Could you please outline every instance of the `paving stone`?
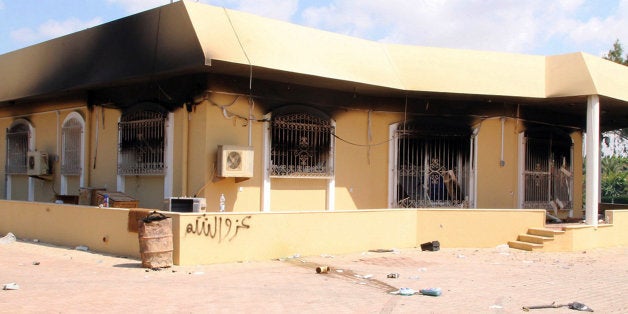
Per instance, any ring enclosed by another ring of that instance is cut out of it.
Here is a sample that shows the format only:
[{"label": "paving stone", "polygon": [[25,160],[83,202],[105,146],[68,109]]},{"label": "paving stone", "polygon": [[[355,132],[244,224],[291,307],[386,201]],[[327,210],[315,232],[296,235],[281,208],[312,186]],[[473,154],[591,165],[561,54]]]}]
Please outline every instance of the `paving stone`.
[{"label": "paving stone", "polygon": [[[119,313],[127,310],[136,313],[357,313],[520,313],[523,306],[561,304],[580,302],[600,313],[628,313],[628,248],[623,247],[559,253],[521,251],[512,249],[441,249],[435,252],[407,249],[388,252],[363,252],[341,255],[303,256],[278,260],[210,265],[178,266],[158,271],[143,269],[139,260],[17,240],[19,241],[0,246],[0,284],[13,283],[19,285],[20,290],[0,290],[0,313]],[[437,297],[420,295],[404,296],[389,293],[403,287],[417,290],[437,287],[442,289],[442,295]],[[571,313],[575,311],[566,308],[531,310],[540,313]],[[316,273],[317,266],[329,266],[329,273]],[[399,273],[399,278],[387,278],[389,273]]]}]

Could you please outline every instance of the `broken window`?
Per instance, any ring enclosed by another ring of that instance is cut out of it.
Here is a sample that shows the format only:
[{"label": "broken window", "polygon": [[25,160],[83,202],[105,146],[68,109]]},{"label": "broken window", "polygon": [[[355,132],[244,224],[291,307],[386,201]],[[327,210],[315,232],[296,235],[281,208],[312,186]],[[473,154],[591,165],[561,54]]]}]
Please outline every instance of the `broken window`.
[{"label": "broken window", "polygon": [[311,110],[305,111],[301,110],[274,114],[271,123],[270,135],[271,139],[271,160],[270,175],[278,177],[318,177],[327,178],[333,176],[333,134],[334,128],[330,119],[320,113]]},{"label": "broken window", "polygon": [[411,123],[399,126],[395,132],[395,183],[395,192],[393,206],[404,208],[462,207],[469,207],[470,161],[470,132],[465,129],[459,129],[439,130],[425,127],[419,123]]},{"label": "broken window", "polygon": [[572,172],[572,154],[573,144],[569,135],[560,131],[549,129],[536,129],[525,132],[525,158],[524,181],[524,208],[538,208],[556,211],[573,209],[572,198],[573,177]]},{"label": "broken window", "polygon": [[6,149],[6,174],[27,174],[27,155],[29,147],[30,129],[26,123],[18,122],[8,129],[6,137],[7,144]]},{"label": "broken window", "polygon": [[80,175],[82,163],[81,157],[82,149],[83,127],[83,122],[78,118],[74,117],[69,119],[63,124],[62,131],[62,150],[61,173],[63,175]]},{"label": "broken window", "polygon": [[165,137],[165,127],[166,113],[162,111],[138,110],[123,114],[118,126],[119,135],[118,162],[118,175],[160,175],[164,173],[165,164],[164,159]]}]

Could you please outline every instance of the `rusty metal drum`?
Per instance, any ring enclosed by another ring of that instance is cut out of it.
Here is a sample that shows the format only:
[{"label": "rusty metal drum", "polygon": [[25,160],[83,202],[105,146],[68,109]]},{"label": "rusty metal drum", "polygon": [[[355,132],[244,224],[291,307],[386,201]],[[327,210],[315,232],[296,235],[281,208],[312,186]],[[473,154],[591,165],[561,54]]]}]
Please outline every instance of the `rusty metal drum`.
[{"label": "rusty metal drum", "polygon": [[173,246],[172,223],[172,219],[162,214],[155,211],[143,219],[139,221],[138,233],[141,259],[143,268],[165,268],[173,266]]}]

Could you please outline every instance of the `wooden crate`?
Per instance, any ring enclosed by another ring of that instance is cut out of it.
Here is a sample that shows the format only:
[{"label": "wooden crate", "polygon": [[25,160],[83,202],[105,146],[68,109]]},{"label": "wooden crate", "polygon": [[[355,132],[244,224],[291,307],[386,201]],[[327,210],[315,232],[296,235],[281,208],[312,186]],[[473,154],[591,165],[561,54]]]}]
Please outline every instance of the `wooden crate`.
[{"label": "wooden crate", "polygon": [[97,191],[96,194],[96,204],[103,204],[104,200],[104,195],[107,194],[109,198],[109,207],[122,208],[137,208],[139,201],[123,193],[119,192]]},{"label": "wooden crate", "polygon": [[79,205],[85,205],[98,206],[99,204],[97,203],[96,196],[98,191],[106,191],[106,189],[104,188],[86,187],[82,187],[80,188],[79,189]]}]

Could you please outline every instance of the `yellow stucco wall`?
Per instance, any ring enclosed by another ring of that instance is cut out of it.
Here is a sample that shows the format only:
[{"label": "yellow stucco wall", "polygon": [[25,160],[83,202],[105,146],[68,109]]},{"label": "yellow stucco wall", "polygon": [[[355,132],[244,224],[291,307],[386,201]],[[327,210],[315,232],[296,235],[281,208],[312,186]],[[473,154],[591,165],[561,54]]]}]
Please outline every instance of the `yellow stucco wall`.
[{"label": "yellow stucco wall", "polygon": [[517,180],[518,164],[518,152],[517,148],[519,135],[516,128],[514,119],[505,119],[504,123],[503,136],[504,166],[500,165],[502,145],[502,126],[500,118],[493,118],[482,121],[479,126],[479,130],[477,138],[478,143],[477,162],[477,184],[478,188],[477,197],[477,208],[517,208],[518,194],[518,184]]},{"label": "yellow stucco wall", "polygon": [[370,112],[364,111],[347,111],[337,112],[334,116],[336,123],[336,134],[340,138],[336,140],[336,165],[335,169],[336,177],[336,209],[386,208],[388,195],[389,154],[389,147],[393,144],[389,136],[389,128],[391,124],[403,121],[403,115],[397,113],[375,112]]},{"label": "yellow stucco wall", "polygon": [[[528,228],[543,227],[544,215],[543,210],[455,209],[383,209],[328,212],[318,211],[294,213],[210,213],[202,214],[180,213],[165,213],[173,219],[174,263],[180,265],[187,265],[272,259],[299,254],[303,256],[325,254],[339,254],[357,252],[373,249],[409,248],[418,247],[422,243],[438,240],[443,248],[470,247],[494,247],[515,239]],[[37,239],[42,242],[73,247],[81,245],[87,246],[93,251],[139,258],[139,241],[137,233],[127,231],[129,210],[123,209],[18,201],[0,201],[0,236],[11,232],[21,239]],[[628,245],[628,210],[609,210],[611,225],[603,227],[574,228],[571,245],[563,250],[578,250],[590,248]]]},{"label": "yellow stucco wall", "polygon": [[[226,199],[226,211],[232,212],[247,211],[259,211],[261,207],[261,193],[262,175],[264,168],[262,164],[263,148],[263,122],[247,122],[241,117],[249,117],[249,109],[253,108],[253,116],[261,120],[264,116],[259,105],[251,105],[246,98],[229,94],[211,93],[206,100],[196,107],[190,115],[189,124],[188,187],[182,196],[191,196],[197,194],[198,197],[205,197],[207,201],[207,211],[218,211],[220,194],[224,194]],[[250,141],[254,151],[254,177],[241,181],[234,178],[221,178],[216,176],[217,158],[218,145],[249,146],[249,126],[251,130],[251,136]],[[182,109],[176,112],[177,116],[181,114]],[[179,182],[175,182],[175,187],[180,186]]]},{"label": "yellow stucco wall", "polygon": [[127,231],[128,209],[103,208],[49,203],[10,201],[0,201],[0,236],[10,232],[20,239],[37,240],[41,242],[72,247],[81,246],[86,246],[92,251],[115,254],[132,257],[139,257],[139,242],[137,233],[131,233]]},{"label": "yellow stucco wall", "polygon": [[464,210],[445,209],[419,210],[417,220],[417,243],[422,243],[438,239],[443,247],[489,247],[503,244],[515,239],[517,234],[524,233],[529,228],[540,228],[544,226],[545,218],[544,211],[538,210],[512,210],[490,209]]},{"label": "yellow stucco wall", "polygon": [[[176,108],[167,124],[173,134],[173,163],[167,167],[172,173],[172,196],[196,196],[206,198],[208,212],[218,211],[220,194],[226,196],[226,212],[239,212],[261,211],[262,206],[264,174],[267,170],[263,164],[265,127],[264,120],[268,111],[263,100],[250,103],[247,97],[226,93],[210,92],[188,112],[183,108]],[[334,208],[338,210],[388,208],[390,167],[389,152],[392,142],[390,138],[390,126],[405,120],[402,113],[334,108],[328,112],[335,125],[334,176]],[[2,112],[5,116],[0,116],[1,135],[18,116],[28,119],[36,130],[36,148],[56,155],[60,153],[59,137],[61,133],[61,124],[70,112],[77,111],[86,119],[85,165],[85,187],[104,188],[110,191],[122,191],[117,185],[118,122],[121,115],[121,110],[96,106],[88,110],[83,99],[78,97],[39,104],[33,107],[38,112],[27,115],[26,111]],[[505,119],[503,131],[501,121],[499,117],[486,119],[477,124],[477,208],[518,208],[518,188],[519,136],[523,126],[514,119]],[[328,179],[304,179],[270,178],[270,211],[284,212],[327,209]],[[249,146],[249,140],[254,152],[254,176],[247,180],[216,177],[217,145]],[[139,200],[139,208],[167,209],[167,202],[164,190],[165,176],[128,176],[124,178],[124,192]],[[35,201],[52,202],[60,186],[59,158],[54,161],[52,181],[34,180]],[[572,133],[574,144],[574,195],[579,196],[582,190],[582,155],[581,132]],[[12,176],[12,199],[26,200],[28,196],[28,178],[24,176]],[[78,194],[78,179],[70,179],[68,194]],[[574,216],[581,217],[582,199],[576,196]],[[245,121],[251,109],[256,121]],[[504,166],[500,166],[503,135]],[[6,141],[0,141],[0,151],[6,151]],[[0,162],[6,163],[4,154],[0,154]],[[7,190],[3,180],[2,193]],[[367,106],[368,102],[353,105]]]},{"label": "yellow stucco wall", "polygon": [[573,173],[574,177],[573,186],[573,217],[577,218],[581,218],[585,216],[584,211],[584,204],[582,195],[584,194],[584,175],[583,168],[584,159],[581,157],[584,156],[583,149],[583,134],[579,130],[570,134],[573,141]]},{"label": "yellow stucco wall", "polygon": [[[76,97],[61,97],[53,101],[48,101],[36,104],[32,107],[26,106],[16,106],[0,112],[0,151],[4,152],[0,155],[0,163],[4,166],[0,167],[0,174],[4,178],[6,174],[5,166],[6,162],[6,131],[16,120],[22,119],[30,123],[34,131],[34,136],[30,138],[34,143],[34,149],[48,154],[51,161],[53,176],[45,180],[39,179],[31,179],[34,187],[34,201],[49,202],[55,201],[55,193],[60,193],[60,178],[58,174],[60,170],[61,143],[62,125],[67,116],[73,112],[77,112],[86,120],[89,114],[81,97]],[[11,175],[11,196],[6,196],[7,180],[2,180],[0,184],[0,193],[3,197],[18,200],[27,200],[29,179],[26,175]],[[78,177],[68,179],[68,193],[78,194]],[[86,125],[86,130],[90,129]],[[83,167],[87,167],[87,163]]]}]

